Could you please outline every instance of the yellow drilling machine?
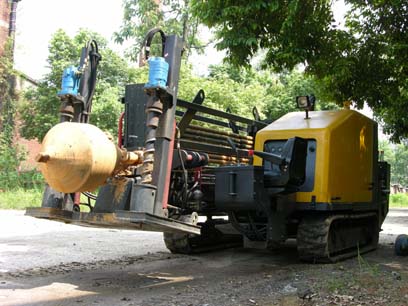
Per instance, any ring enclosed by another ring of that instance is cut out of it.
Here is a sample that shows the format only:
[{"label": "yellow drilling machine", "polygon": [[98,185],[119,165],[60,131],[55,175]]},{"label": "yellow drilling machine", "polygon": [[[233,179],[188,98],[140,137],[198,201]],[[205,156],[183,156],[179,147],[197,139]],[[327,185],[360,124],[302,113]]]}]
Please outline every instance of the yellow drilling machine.
[{"label": "yellow drilling machine", "polygon": [[[58,94],[61,100],[60,123],[50,129],[44,139],[37,160],[47,182],[41,208],[27,209],[27,214],[31,216],[87,226],[121,228],[164,232],[164,242],[171,252],[188,254],[235,246],[262,248],[277,248],[290,238],[297,239],[297,249],[300,260],[312,262],[333,262],[375,249],[378,243],[381,226],[388,211],[389,181],[390,170],[387,163],[378,159],[377,123],[354,110],[314,111],[314,96],[297,96],[296,101],[301,111],[289,113],[269,124],[260,118],[255,107],[251,119],[204,106],[205,94],[201,89],[191,103],[177,98],[182,49],[182,41],[177,35],[165,35],[160,29],[153,29],[147,34],[145,50],[149,68],[149,80],[147,84],[134,84],[126,86],[123,102],[126,109],[119,122],[118,143],[114,143],[111,137],[89,122],[97,67],[100,59],[96,42],[92,41],[84,49],[79,67],[69,67],[64,72],[61,90]],[[162,43],[161,56],[149,56],[151,41],[156,34],[160,35]],[[90,199],[86,204],[81,199],[81,193]],[[89,206],[89,212],[82,212],[84,204]]]}]

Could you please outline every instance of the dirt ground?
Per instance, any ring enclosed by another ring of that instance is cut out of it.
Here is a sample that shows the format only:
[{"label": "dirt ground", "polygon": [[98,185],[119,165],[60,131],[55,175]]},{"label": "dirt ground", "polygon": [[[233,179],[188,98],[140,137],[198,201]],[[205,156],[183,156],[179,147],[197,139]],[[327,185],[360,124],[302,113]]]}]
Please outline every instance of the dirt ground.
[{"label": "dirt ground", "polygon": [[383,227],[378,250],[337,264],[314,265],[298,262],[295,241],[290,241],[281,249],[274,252],[237,248],[192,256],[172,255],[165,248],[160,234],[125,231],[117,231],[85,228],[26,217],[19,212],[0,212],[0,305],[151,305],[168,306],[275,305],[408,305],[408,257],[394,256],[393,243],[397,234],[408,233],[408,210],[392,210]]}]

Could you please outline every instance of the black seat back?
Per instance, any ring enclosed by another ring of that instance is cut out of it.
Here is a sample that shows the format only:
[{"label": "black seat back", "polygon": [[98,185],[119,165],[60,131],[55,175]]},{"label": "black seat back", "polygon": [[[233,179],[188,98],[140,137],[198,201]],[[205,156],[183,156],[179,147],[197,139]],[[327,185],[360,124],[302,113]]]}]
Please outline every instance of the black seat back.
[{"label": "black seat back", "polygon": [[280,169],[280,173],[269,171],[265,171],[264,176],[265,187],[275,188],[279,187],[283,188],[285,192],[295,192],[305,182],[306,176],[306,168],[307,146],[307,140],[299,137],[295,137],[288,139],[284,146],[283,145],[281,156],[285,161],[279,168]]}]

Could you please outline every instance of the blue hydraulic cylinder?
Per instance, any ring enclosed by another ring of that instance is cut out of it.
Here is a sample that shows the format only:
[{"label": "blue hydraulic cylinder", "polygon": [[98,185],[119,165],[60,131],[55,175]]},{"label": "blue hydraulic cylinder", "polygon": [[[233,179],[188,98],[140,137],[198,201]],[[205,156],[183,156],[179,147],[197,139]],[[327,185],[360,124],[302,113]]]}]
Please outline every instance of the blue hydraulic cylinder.
[{"label": "blue hydraulic cylinder", "polygon": [[64,69],[63,75],[62,78],[61,90],[58,92],[58,96],[69,95],[74,95],[74,96],[78,94],[79,85],[80,81],[80,77],[78,73],[78,69],[74,66],[70,66],[70,67]]},{"label": "blue hydraulic cylinder", "polygon": [[148,59],[149,69],[149,78],[148,82],[145,86],[145,88],[149,88],[156,87],[166,88],[167,81],[169,68],[169,64],[167,63],[163,57],[151,57]]}]

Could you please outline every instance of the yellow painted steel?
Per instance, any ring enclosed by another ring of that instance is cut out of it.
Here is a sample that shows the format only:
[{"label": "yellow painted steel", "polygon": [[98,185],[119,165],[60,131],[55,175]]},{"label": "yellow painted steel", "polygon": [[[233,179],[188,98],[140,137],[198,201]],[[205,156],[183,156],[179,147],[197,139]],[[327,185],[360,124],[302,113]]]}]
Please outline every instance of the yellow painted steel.
[{"label": "yellow painted steel", "polygon": [[[316,158],[314,188],[312,192],[297,192],[296,197],[296,202],[312,202],[312,196],[316,196],[316,202],[327,203],[345,203],[372,202],[372,193],[371,189],[373,181],[373,162],[374,154],[373,148],[376,137],[376,122],[353,110],[344,109],[336,111],[323,111],[309,112],[311,119],[305,119],[305,113],[300,112],[289,113],[266,127],[257,133],[255,141],[255,150],[263,151],[265,141],[273,140],[285,140],[295,136],[316,140]],[[262,158],[254,157],[254,165],[262,165]]]},{"label": "yellow painted steel", "polygon": [[105,182],[107,178],[113,174],[115,170],[119,167],[122,153],[103,131],[93,125],[80,123],[65,122],[58,124],[49,130],[42,143],[41,153],[37,156],[37,160],[40,164],[41,171],[49,185],[56,190],[61,192],[68,193],[86,191],[92,191]]}]

